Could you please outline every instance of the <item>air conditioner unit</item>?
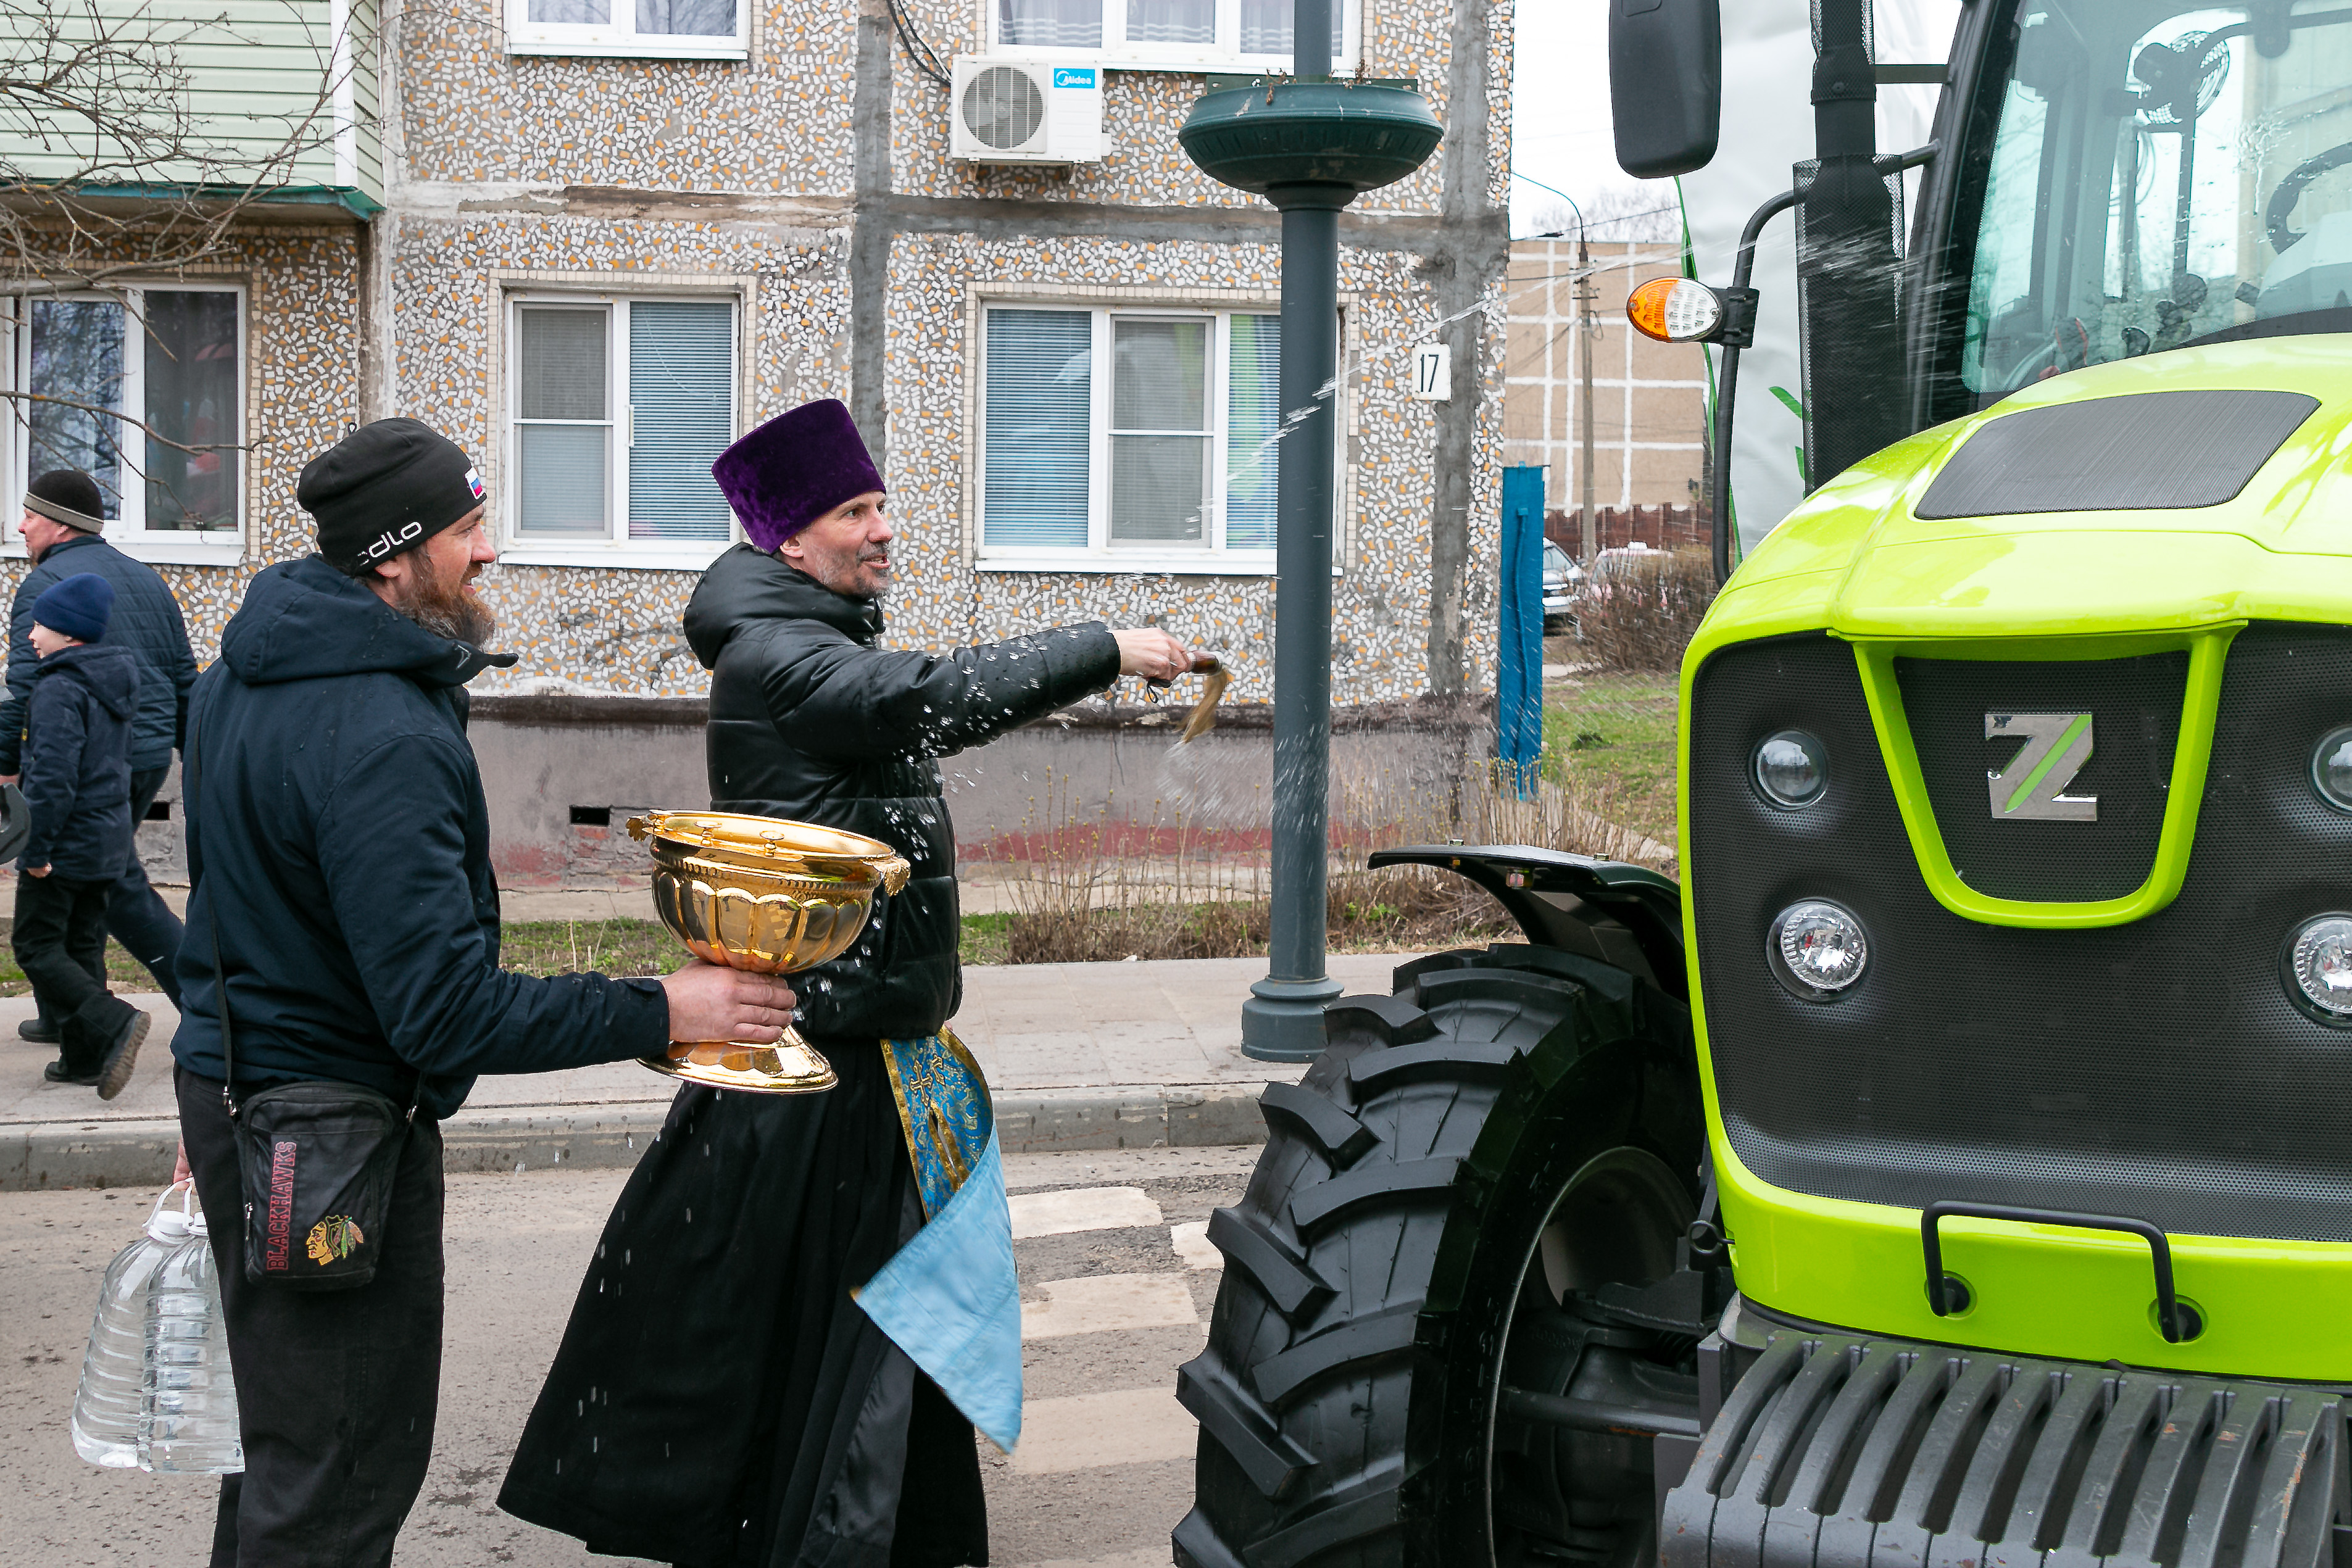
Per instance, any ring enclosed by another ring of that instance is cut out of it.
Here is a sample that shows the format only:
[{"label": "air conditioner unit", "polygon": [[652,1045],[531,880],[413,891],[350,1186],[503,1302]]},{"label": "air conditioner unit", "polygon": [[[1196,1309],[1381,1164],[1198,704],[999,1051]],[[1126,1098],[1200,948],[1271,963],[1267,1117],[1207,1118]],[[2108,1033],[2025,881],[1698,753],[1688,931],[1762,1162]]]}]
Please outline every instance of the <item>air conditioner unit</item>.
[{"label": "air conditioner unit", "polygon": [[1002,56],[957,57],[953,62],[950,156],[976,162],[1070,164],[1102,161],[1102,68]]}]

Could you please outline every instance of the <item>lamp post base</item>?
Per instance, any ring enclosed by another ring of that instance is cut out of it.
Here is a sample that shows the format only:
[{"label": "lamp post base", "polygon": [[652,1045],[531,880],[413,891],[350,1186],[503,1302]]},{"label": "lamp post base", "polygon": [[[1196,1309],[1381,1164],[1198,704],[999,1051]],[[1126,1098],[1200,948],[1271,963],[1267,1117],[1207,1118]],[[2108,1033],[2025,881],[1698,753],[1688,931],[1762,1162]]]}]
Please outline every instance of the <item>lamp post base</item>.
[{"label": "lamp post base", "polygon": [[1327,977],[1310,980],[1262,979],[1252,986],[1253,996],[1242,1008],[1243,1053],[1253,1060],[1286,1062],[1307,1062],[1320,1055],[1325,1046],[1323,1008],[1342,994],[1344,988],[1339,980]]}]

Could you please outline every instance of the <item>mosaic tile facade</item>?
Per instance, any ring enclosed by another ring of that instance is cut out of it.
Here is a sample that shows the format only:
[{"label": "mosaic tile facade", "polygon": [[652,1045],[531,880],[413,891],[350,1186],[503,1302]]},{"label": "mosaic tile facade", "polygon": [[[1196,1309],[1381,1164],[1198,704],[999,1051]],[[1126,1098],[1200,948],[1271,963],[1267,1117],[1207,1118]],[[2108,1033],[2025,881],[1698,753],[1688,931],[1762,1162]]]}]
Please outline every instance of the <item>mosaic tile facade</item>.
[{"label": "mosaic tile facade", "polygon": [[[893,126],[937,127],[935,133],[898,134],[893,138],[892,190],[938,197],[1044,199],[1160,205],[1254,207],[1257,199],[1208,179],[1181,152],[1175,136],[1205,86],[1198,74],[1112,69],[1104,78],[1106,154],[1102,163],[1052,170],[969,163],[950,158],[946,129],[948,89],[908,68],[894,73]],[[1442,0],[1364,0],[1365,76],[1415,78],[1441,121],[1448,118],[1446,68],[1450,54],[1451,7]],[[904,7],[941,57],[983,50],[986,35],[982,11],[967,0],[908,0]],[[1379,214],[1433,214],[1438,211],[1443,157],[1433,159],[1412,178],[1360,198],[1355,210]]]},{"label": "mosaic tile facade", "polygon": [[[746,427],[811,397],[856,398],[859,365],[877,366],[901,563],[890,613],[894,643],[935,648],[1071,619],[1159,623],[1229,657],[1242,701],[1271,696],[1272,578],[976,570],[971,481],[974,322],[985,300],[1141,289],[1198,304],[1279,298],[1273,211],[1199,174],[1175,146],[1175,131],[1205,82],[1198,74],[1108,72],[1105,162],[1070,172],[980,170],[948,161],[947,98],[874,16],[814,0],[760,0],[744,63],[552,57],[504,52],[500,0],[462,0],[449,8],[403,8],[394,26],[390,210],[374,225],[372,274],[353,229],[257,233],[236,265],[252,287],[247,561],[241,568],[169,568],[205,658],[254,565],[307,550],[309,531],[291,497],[300,464],[362,416],[397,412],[431,421],[467,446],[499,499],[504,457],[506,299],[516,290],[713,292],[740,300],[739,423]],[[1412,697],[1431,688],[1431,542],[1444,429],[1468,429],[1469,559],[1462,579],[1467,691],[1489,687],[1493,670],[1493,528],[1501,449],[1501,245],[1481,252],[1463,236],[1498,229],[1508,155],[1509,0],[1364,0],[1367,73],[1417,78],[1440,117],[1453,120],[1456,33],[1486,41],[1485,165],[1476,182],[1449,181],[1445,161],[1475,128],[1450,123],[1447,147],[1416,177],[1358,204],[1378,228],[1343,246],[1343,519],[1333,627],[1336,700],[1349,705]],[[695,573],[646,568],[500,564],[484,583],[521,664],[497,686],[655,695],[699,695],[706,683],[678,629]],[[1404,395],[1413,345],[1452,331],[1449,317],[1473,323],[1457,342],[1452,411]],[[907,9],[942,57],[979,47],[979,0],[911,0]],[[877,82],[888,98],[889,142],[865,163],[888,193],[858,197],[859,135],[874,135]],[[1238,219],[1199,239],[1146,231],[1171,208]],[[363,344],[384,355],[375,383],[362,387]],[[888,46],[887,77],[859,50],[878,38]]]}]

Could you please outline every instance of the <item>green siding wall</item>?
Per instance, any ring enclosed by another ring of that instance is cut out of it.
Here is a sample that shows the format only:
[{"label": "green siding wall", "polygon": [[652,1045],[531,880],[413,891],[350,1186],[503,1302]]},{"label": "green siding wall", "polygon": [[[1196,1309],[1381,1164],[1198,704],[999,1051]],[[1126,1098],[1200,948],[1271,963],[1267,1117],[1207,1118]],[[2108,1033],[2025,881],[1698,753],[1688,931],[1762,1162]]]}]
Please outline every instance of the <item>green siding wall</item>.
[{"label": "green siding wall", "polygon": [[[354,0],[346,17],[349,125],[341,139],[351,161],[338,177],[334,5],[320,0],[98,0],[100,15],[122,20],[131,37],[162,41],[189,75],[186,107],[195,118],[195,139],[211,156],[140,171],[140,183],[247,180],[291,139],[300,145],[282,183],[353,188],[381,203],[383,188],[378,122],[378,10],[374,0]],[[0,121],[0,155],[33,178],[60,178],[87,166],[68,147],[88,145],[89,125],[63,122],[64,144],[46,147],[26,125]],[[35,41],[20,33],[10,37],[11,19],[0,16],[0,45],[20,59]]]}]

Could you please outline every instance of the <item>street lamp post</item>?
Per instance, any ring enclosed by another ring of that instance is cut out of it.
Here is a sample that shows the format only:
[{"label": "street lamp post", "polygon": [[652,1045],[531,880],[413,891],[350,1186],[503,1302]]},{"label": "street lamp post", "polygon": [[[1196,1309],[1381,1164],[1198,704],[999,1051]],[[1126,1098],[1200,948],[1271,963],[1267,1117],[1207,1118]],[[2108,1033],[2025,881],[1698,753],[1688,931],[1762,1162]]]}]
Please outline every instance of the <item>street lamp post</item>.
[{"label": "street lamp post", "polygon": [[1338,341],[1338,214],[1358,194],[1411,174],[1435,150],[1443,131],[1412,84],[1331,78],[1331,0],[1295,0],[1293,78],[1211,92],[1196,102],[1179,140],[1194,162],[1223,183],[1266,196],[1283,214],[1274,777],[1272,795],[1273,902],[1268,973],[1243,1008],[1243,1050],[1261,1060],[1308,1061],[1323,1049],[1321,1008],[1342,989],[1325,972],[1329,772],[1330,659]]}]

